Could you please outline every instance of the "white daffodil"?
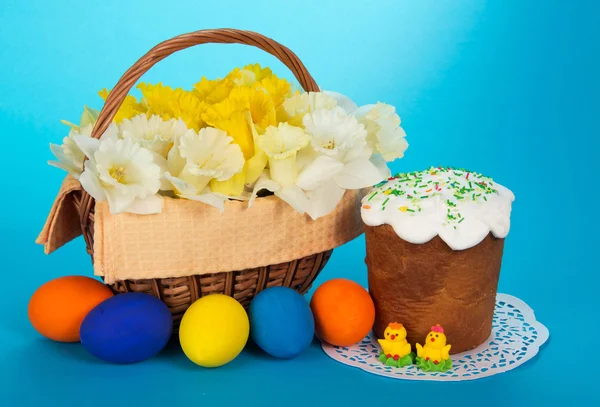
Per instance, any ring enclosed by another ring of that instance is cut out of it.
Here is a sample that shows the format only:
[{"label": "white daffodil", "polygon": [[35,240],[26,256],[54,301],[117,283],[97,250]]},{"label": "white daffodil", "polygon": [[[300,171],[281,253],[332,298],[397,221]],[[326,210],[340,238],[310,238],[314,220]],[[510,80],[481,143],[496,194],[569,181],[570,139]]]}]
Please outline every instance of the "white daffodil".
[{"label": "white daffodil", "polygon": [[124,119],[118,126],[121,138],[130,138],[137,142],[143,147],[149,149],[165,158],[173,145],[175,138],[180,137],[187,131],[187,127],[183,121],[174,119],[164,120],[158,115],[152,115],[149,119],[145,114],[141,114],[129,119]]},{"label": "white daffodil", "polygon": [[400,126],[401,120],[394,107],[390,105],[378,102],[376,105],[366,105],[359,108],[353,113],[365,127],[368,133],[367,140],[374,152],[381,154],[384,159],[389,162],[398,158],[402,158],[408,146],[404,129]]},{"label": "white daffodil", "polygon": [[307,212],[314,220],[331,212],[340,201],[346,189],[360,189],[374,185],[385,179],[387,173],[370,160],[372,151],[368,146],[366,140],[367,132],[354,116],[347,114],[341,107],[331,110],[322,109],[304,116],[304,123],[307,133],[312,136],[312,147],[318,155],[315,160],[305,166],[298,176],[296,183],[301,189],[307,192],[310,202]]},{"label": "white daffodil", "polygon": [[309,137],[303,129],[281,122],[278,127],[272,126],[268,127],[264,135],[258,138],[258,146],[267,155],[269,162],[269,170],[264,172],[255,183],[248,206],[251,207],[258,193],[262,190],[268,190],[287,203],[300,213],[305,213],[308,202],[306,195],[295,183],[298,172],[297,162],[297,153],[309,144]]},{"label": "white daffodil", "polygon": [[186,131],[184,135],[175,139],[174,145],[168,154],[167,163],[168,171],[164,173],[164,177],[172,186],[167,190],[173,190],[176,195],[184,198],[203,202],[223,210],[225,201],[229,198],[222,194],[212,193],[209,186],[210,180],[225,181],[241,171],[244,165],[244,158],[240,146],[232,143],[233,139],[224,131],[209,127],[201,129],[198,134],[192,129]]},{"label": "white daffodil", "polygon": [[312,137],[311,142],[313,149],[319,154],[333,158],[341,162],[347,162],[357,157],[357,156],[371,153],[367,147],[366,136],[367,134],[363,125],[359,123],[355,117],[347,114],[344,110],[338,107],[332,110],[322,109],[316,111],[305,116],[303,122],[307,133]]},{"label": "white daffodil", "polygon": [[280,123],[278,127],[272,126],[268,127],[264,135],[258,137],[258,144],[261,150],[264,151],[268,158],[271,179],[283,186],[293,185],[296,181],[297,173],[296,158],[298,151],[308,145],[310,138],[302,128],[292,126],[286,123]]},{"label": "white daffodil", "polygon": [[131,139],[118,139],[110,134],[108,137],[98,140],[85,136],[80,136],[75,138],[76,143],[89,159],[85,163],[85,169],[79,178],[84,189],[99,202],[108,201],[110,211],[114,214],[125,212],[144,214],[159,213],[162,209],[163,201],[161,197],[157,195],[160,185],[160,167],[154,163],[153,154]]},{"label": "white daffodil", "polygon": [[76,137],[90,137],[93,126],[89,124],[83,127],[76,126],[71,128],[67,137],[63,138],[63,144],[59,145],[51,143],[50,146],[51,151],[57,159],[59,161],[48,161],[49,165],[65,170],[76,179],[78,179],[84,168],[84,164],[85,154],[79,147],[75,141]]},{"label": "white daffodil", "polygon": [[323,92],[306,92],[304,93],[298,93],[285,100],[277,113],[278,117],[278,121],[286,121],[291,124],[297,126],[301,126],[305,115],[320,109],[334,109],[337,105],[337,100]]}]

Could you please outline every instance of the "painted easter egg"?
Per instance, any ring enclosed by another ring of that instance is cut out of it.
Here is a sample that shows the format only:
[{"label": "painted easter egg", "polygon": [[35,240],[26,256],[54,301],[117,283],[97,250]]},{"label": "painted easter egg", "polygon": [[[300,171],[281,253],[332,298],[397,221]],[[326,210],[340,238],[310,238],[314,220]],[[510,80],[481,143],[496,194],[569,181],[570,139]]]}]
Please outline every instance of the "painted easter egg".
[{"label": "painted easter egg", "polygon": [[80,325],[88,313],[101,302],[113,296],[112,291],[98,280],[83,276],[65,276],[50,281],[44,284],[35,291],[28,304],[28,318],[34,328],[42,335],[55,341],[64,342],[78,342],[80,338]]},{"label": "painted easter egg", "polygon": [[249,318],[243,306],[232,297],[220,294],[212,294],[199,299],[192,304],[185,313],[182,319],[179,331],[180,344],[185,354],[190,360],[198,365],[209,368],[222,366],[230,362],[240,354],[247,342],[249,335]]},{"label": "painted easter egg", "polygon": [[297,356],[310,345],[314,336],[314,319],[308,303],[304,297],[293,289],[284,287],[273,287],[260,292],[253,300],[250,305],[250,316],[251,336],[254,342],[263,350],[274,357],[288,359]]},{"label": "painted easter egg", "polygon": [[313,295],[310,305],[315,319],[315,329],[318,337],[322,340],[336,346],[350,346],[362,340],[371,331],[375,317],[375,308],[372,299],[367,290],[354,281],[338,278],[326,282],[317,288]]},{"label": "painted easter egg", "polygon": [[101,303],[88,314],[81,325],[80,335],[82,344],[88,352],[100,359],[111,363],[122,364],[136,363],[149,358],[161,351],[168,342],[172,333],[172,316],[167,306],[160,300],[150,295],[142,293],[123,293],[115,296]]}]

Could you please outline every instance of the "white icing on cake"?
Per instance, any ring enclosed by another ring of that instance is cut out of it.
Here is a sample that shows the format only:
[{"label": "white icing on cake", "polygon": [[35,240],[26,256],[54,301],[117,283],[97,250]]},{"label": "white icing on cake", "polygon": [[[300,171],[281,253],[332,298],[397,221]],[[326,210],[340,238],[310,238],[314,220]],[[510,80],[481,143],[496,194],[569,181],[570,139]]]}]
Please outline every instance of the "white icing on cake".
[{"label": "white icing on cake", "polygon": [[514,195],[510,190],[495,182],[491,178],[462,169],[433,167],[425,171],[399,174],[376,186],[362,201],[361,215],[364,222],[368,226],[390,225],[401,239],[419,245],[428,242],[437,235],[454,250],[464,250],[479,244],[490,232],[497,238],[507,237],[510,227],[510,216]]}]

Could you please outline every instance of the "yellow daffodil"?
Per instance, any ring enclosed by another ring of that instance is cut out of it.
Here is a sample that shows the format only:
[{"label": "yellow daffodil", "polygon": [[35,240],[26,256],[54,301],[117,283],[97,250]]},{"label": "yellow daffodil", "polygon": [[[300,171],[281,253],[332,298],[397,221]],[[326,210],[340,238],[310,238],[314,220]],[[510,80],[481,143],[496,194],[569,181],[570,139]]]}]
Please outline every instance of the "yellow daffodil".
[{"label": "yellow daffodil", "polygon": [[201,115],[203,119],[208,125],[224,131],[233,138],[234,142],[239,145],[243,152],[246,160],[254,155],[254,150],[252,133],[249,125],[247,121],[246,110],[244,107],[239,105],[238,102],[229,98],[221,102],[213,105],[208,105],[205,112]]},{"label": "yellow daffodil", "polygon": [[[125,119],[129,119],[133,117],[146,112],[146,108],[132,95],[128,95],[123,102],[113,120],[114,122],[119,123]],[[109,90],[104,89],[98,93],[105,101],[109,94]]]},{"label": "yellow daffodil", "polygon": [[180,119],[186,124],[188,128],[192,128],[198,131],[206,125],[202,119],[202,113],[205,108],[205,104],[198,99],[192,92],[184,91],[180,91],[177,97],[170,106],[171,108],[171,115],[173,119]]},{"label": "yellow daffodil", "polygon": [[237,87],[231,91],[229,98],[237,110],[250,111],[252,120],[256,126],[259,133],[264,133],[265,129],[268,127],[276,124],[276,116],[275,107],[271,98],[267,93],[247,87]]},{"label": "yellow daffodil", "polygon": [[192,92],[199,100],[209,104],[213,104],[221,102],[228,97],[232,89],[236,86],[232,78],[228,78],[213,80],[209,80],[204,76],[198,83],[194,84],[194,89]]},{"label": "yellow daffodil", "polygon": [[142,103],[146,105],[148,115],[156,115],[160,117],[164,120],[175,119],[180,119],[185,123],[188,128],[192,128],[197,131],[204,126],[201,116],[204,106],[196,95],[180,88],[174,89],[161,83],[155,85],[142,83],[136,87],[141,91],[143,96]]},{"label": "yellow daffodil", "polygon": [[169,112],[169,105],[174,95],[173,89],[169,86],[164,86],[162,83],[154,84],[141,83],[135,87],[140,90],[142,94],[142,103],[146,106],[148,115],[156,115],[165,120],[171,119]]},{"label": "yellow daffodil", "polygon": [[236,68],[228,74],[228,78],[231,78],[236,86],[251,86],[258,82],[262,81],[263,79],[268,78],[272,76],[272,71],[268,68],[263,68],[258,64],[249,64],[242,68],[243,69]]},{"label": "yellow daffodil", "polygon": [[273,75],[259,81],[252,86],[256,89],[264,89],[271,99],[276,109],[280,107],[283,103],[285,99],[292,96],[292,87],[290,83],[285,79],[281,79],[274,75]]}]

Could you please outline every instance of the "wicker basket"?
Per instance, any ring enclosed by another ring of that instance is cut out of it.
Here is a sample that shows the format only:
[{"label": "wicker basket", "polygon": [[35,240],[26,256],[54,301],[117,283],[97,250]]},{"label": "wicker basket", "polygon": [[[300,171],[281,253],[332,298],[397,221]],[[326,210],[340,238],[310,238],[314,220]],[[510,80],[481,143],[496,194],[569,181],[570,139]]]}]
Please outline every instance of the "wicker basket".
[{"label": "wicker basket", "polygon": [[[183,277],[119,281],[109,285],[115,293],[142,292],[150,294],[162,300],[172,312],[175,330],[187,308],[199,298],[205,295],[219,293],[231,296],[247,307],[255,295],[267,287],[280,286],[290,287],[303,294],[308,290],[315,279],[326,264],[333,251],[329,250],[285,263],[250,269]],[[318,86],[296,55],[280,44],[262,35],[252,32],[229,29],[203,30],[178,36],[159,44],[152,49],[127,70],[110,93],[99,116],[91,136],[98,139],[112,121],[117,111],[132,87],[154,64],[175,52],[196,45],[208,43],[245,44],[257,47],[275,56],[290,69],[305,91],[319,91]],[[88,253],[93,255],[94,217],[94,199],[86,192],[82,190],[81,194],[75,197],[75,205],[77,209]]]}]

